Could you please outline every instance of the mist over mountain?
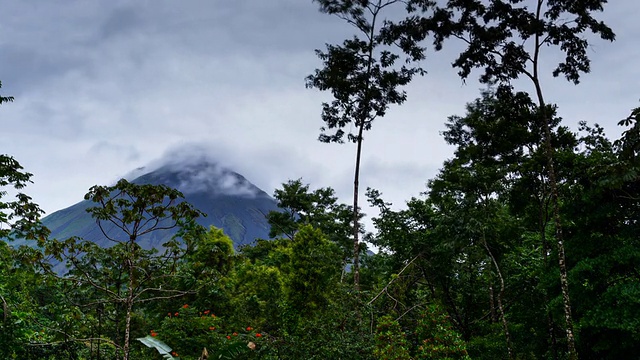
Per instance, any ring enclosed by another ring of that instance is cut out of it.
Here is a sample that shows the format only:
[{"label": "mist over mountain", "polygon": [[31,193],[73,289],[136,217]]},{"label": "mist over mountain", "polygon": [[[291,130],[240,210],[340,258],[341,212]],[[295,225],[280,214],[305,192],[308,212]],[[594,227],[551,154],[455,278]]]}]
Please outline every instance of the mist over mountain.
[{"label": "mist over mountain", "polygon": [[[257,238],[268,238],[269,228],[265,216],[269,211],[278,210],[275,200],[241,175],[220,165],[209,157],[197,152],[189,154],[184,152],[180,155],[165,156],[164,161],[142,168],[137,169],[125,177],[131,182],[137,184],[165,185],[179,190],[185,195],[185,200],[208,216],[198,218],[198,223],[208,228],[212,225],[222,229],[233,240],[236,247],[251,243]],[[51,238],[64,239],[73,236],[78,236],[104,246],[112,245],[105,237],[93,218],[86,212],[87,208],[95,206],[94,202],[84,200],[65,209],[57,211],[44,218],[43,222],[51,231]],[[139,237],[138,243],[144,248],[158,248],[175,234],[174,230],[158,231]],[[104,229],[110,235],[119,230],[107,224]]]}]

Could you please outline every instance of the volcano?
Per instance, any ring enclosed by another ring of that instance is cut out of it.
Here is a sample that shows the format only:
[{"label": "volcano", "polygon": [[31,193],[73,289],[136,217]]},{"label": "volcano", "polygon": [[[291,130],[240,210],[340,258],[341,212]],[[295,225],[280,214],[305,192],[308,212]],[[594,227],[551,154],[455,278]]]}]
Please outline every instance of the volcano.
[{"label": "volcano", "polygon": [[[198,219],[198,223],[206,227],[213,226],[221,229],[233,240],[235,247],[252,243],[257,238],[268,239],[270,227],[266,219],[266,213],[279,210],[275,200],[241,175],[204,159],[194,161],[176,162],[166,164],[146,173],[144,168],[138,169],[134,172],[142,175],[135,177],[129,176],[131,183],[140,184],[165,185],[180,190],[185,196],[184,200],[207,215]],[[65,209],[54,212],[43,219],[43,224],[51,230],[51,238],[64,239],[75,236],[94,242],[101,246],[110,246],[109,242],[101,232],[96,222],[86,210],[97,205],[90,201],[84,200]],[[140,237],[137,242],[145,249],[158,248],[175,234],[176,229],[154,232]]]}]

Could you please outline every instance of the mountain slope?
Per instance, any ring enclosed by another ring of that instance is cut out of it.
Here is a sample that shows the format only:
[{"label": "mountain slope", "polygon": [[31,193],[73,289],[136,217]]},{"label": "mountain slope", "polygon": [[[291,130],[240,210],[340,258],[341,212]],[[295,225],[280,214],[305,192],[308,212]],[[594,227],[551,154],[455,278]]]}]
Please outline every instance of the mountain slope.
[{"label": "mountain slope", "polygon": [[[199,223],[207,228],[211,225],[222,229],[233,240],[236,247],[251,243],[257,238],[268,238],[269,228],[265,216],[269,211],[278,210],[275,200],[266,193],[248,181],[241,175],[210,162],[200,160],[195,162],[169,164],[135,178],[131,182],[138,184],[166,185],[180,190],[185,196],[185,200],[208,215],[197,219]],[[43,219],[43,223],[52,231],[51,238],[63,239],[73,236],[78,236],[104,246],[108,246],[109,242],[102,233],[93,218],[85,210],[96,205],[89,201],[82,201],[70,207],[53,213]],[[139,239],[139,244],[144,248],[158,248],[175,233],[175,230],[151,233]],[[116,229],[106,226],[105,230],[110,234]]]}]

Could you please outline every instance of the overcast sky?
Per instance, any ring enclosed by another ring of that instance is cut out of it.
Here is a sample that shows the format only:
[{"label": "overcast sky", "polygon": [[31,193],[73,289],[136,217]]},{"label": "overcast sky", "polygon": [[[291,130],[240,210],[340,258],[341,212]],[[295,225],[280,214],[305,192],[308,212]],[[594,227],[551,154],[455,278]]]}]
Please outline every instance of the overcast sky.
[{"label": "overcast sky", "polygon": [[[313,51],[352,35],[352,29],[338,19],[318,12],[312,0],[142,0],[134,1],[62,0],[0,1],[0,94],[15,97],[15,102],[0,106],[0,152],[14,156],[33,176],[34,183],[24,190],[49,213],[74,204],[95,184],[109,184],[138,167],[157,161],[169,151],[203,151],[270,193],[283,182],[300,177],[314,187],[333,186],[344,201],[350,202],[355,146],[318,143],[321,105],[330,95],[305,89],[304,78],[321,65]],[[361,188],[375,187],[398,206],[425,189],[425,184],[452,153],[439,134],[449,115],[464,115],[464,104],[476,98],[482,86],[472,81],[463,84],[449,65],[456,54],[454,45],[437,54],[431,52],[423,65],[429,73],[409,86],[407,104],[392,109],[365,135]],[[617,32],[617,42],[594,41],[590,49],[592,70],[577,87],[561,79],[544,78],[547,101],[557,103],[567,125],[575,129],[578,120],[601,123],[611,138],[621,133],[615,124],[637,106],[640,95],[640,21],[640,0],[614,0],[600,17]]]}]

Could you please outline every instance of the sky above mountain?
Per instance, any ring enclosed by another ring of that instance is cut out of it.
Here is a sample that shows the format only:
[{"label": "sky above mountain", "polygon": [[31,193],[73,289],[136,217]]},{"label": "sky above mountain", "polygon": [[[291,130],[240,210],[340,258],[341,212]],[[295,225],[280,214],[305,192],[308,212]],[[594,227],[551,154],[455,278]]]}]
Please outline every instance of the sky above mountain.
[{"label": "sky above mountain", "polygon": [[[268,193],[287,180],[301,178],[315,187],[333,186],[344,201],[350,202],[355,146],[318,143],[321,103],[330,99],[328,94],[305,89],[304,78],[321,65],[314,52],[326,43],[338,43],[353,33],[351,28],[335,17],[322,14],[311,0],[156,0],[150,1],[36,0],[32,1],[0,1],[0,94],[14,96],[16,102],[0,106],[0,153],[12,154],[34,177],[34,184],[25,190],[49,213],[77,202],[92,185],[113,183],[132,169],[181,157],[207,156],[241,174]],[[439,134],[448,116],[464,114],[464,104],[477,98],[483,86],[473,81],[462,82],[450,65],[460,47],[452,46],[439,53],[430,52],[423,64],[429,73],[408,86],[408,103],[390,110],[387,117],[376,121],[365,136],[361,188],[374,187],[383,192],[385,198],[399,205],[425,189],[425,184],[452,152]],[[593,69],[577,87],[549,75],[543,78],[547,101],[557,103],[567,125],[575,129],[579,120],[603,124],[611,138],[621,133],[615,124],[637,106],[640,95],[640,47],[636,45],[640,34],[640,1],[611,1],[600,18],[612,26],[618,37],[614,44],[595,40],[589,50]],[[550,70],[555,56],[544,57]]]}]

